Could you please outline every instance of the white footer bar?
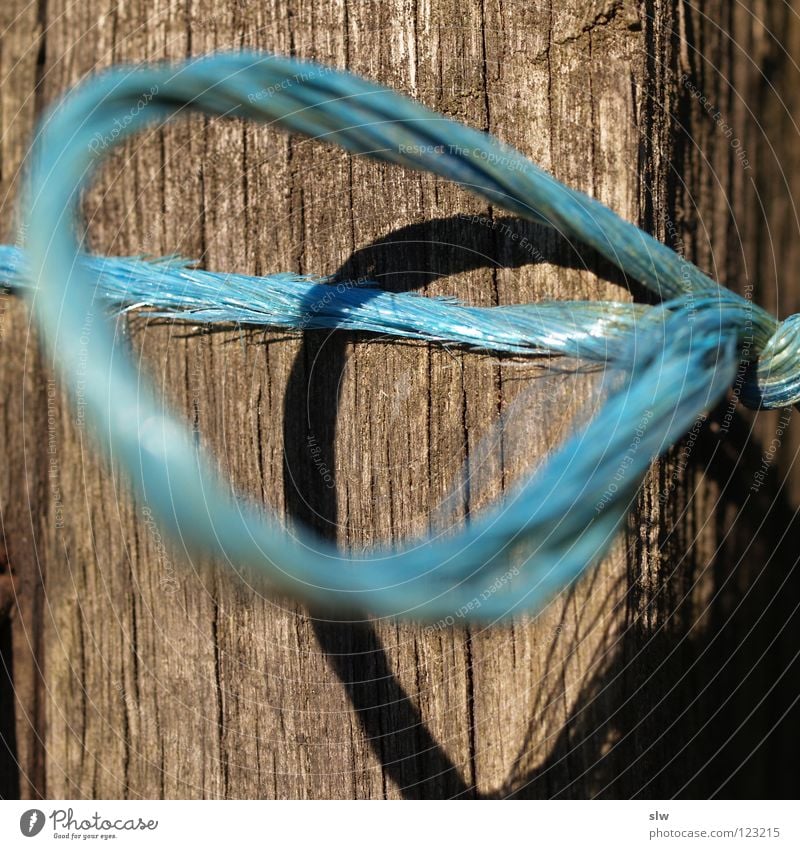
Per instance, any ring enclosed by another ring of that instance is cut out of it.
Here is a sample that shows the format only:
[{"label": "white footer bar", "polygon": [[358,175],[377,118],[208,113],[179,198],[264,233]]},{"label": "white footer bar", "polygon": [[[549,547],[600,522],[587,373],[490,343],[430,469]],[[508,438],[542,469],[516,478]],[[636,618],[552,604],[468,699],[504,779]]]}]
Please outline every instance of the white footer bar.
[{"label": "white footer bar", "polygon": [[231,841],[245,841],[244,846],[318,846],[378,847],[382,849],[414,849],[439,846],[540,847],[654,847],[800,847],[800,806],[795,802],[767,801],[494,801],[450,804],[440,801],[370,802],[336,801],[73,801],[50,802],[0,801],[0,847],[87,843],[118,846],[175,847],[199,841],[201,845],[232,849]]}]

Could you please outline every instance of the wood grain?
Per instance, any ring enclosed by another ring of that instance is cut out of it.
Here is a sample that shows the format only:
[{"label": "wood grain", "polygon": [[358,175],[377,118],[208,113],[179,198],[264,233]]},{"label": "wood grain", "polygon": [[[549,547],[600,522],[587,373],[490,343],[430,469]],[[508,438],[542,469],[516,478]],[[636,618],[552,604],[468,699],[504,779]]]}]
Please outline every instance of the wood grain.
[{"label": "wood grain", "polygon": [[[722,793],[789,793],[790,714],[775,724],[798,690],[788,684],[794,616],[777,573],[793,574],[789,544],[775,548],[775,528],[792,530],[798,489],[784,487],[797,437],[783,439],[771,482],[746,504],[740,499],[778,425],[761,417],[755,437],[739,410],[726,431],[724,407],[707,423],[685,458],[680,450],[655,468],[624,534],[606,561],[535,620],[500,628],[430,628],[372,620],[353,622],[262,595],[223,567],[192,561],[157,533],[115,469],[103,461],[38,354],[23,305],[5,298],[2,336],[5,459],[0,477],[0,504],[9,562],[21,588],[13,618],[14,753],[22,765],[8,795],[84,798],[371,798],[710,794],[751,755]],[[747,8],[714,0],[698,8],[673,0],[571,0],[567,3],[433,0],[376,2],[72,2],[52,0],[37,7],[15,0],[6,4],[2,50],[2,179],[7,220],[35,111],[96,67],[244,46],[291,53],[348,68],[406,92],[434,108],[498,135],[556,174],[682,250],[729,285],[743,287],[743,257],[765,304],[796,249],[796,221],[787,219],[794,191],[778,183],[788,142],[750,174],[679,75],[687,71],[757,158],[779,135],[756,133],[760,107],[776,128],[798,113],[764,96],[763,69],[791,92],[795,75],[755,18],[782,25],[788,44],[800,38],[795,18],[760,1]],[[528,472],[594,404],[592,376],[547,372],[494,358],[335,333],[286,334],[164,326],[137,316],[118,328],[160,390],[240,489],[293,523],[306,522],[352,550],[465,521]],[[456,295],[476,305],[509,304],[545,298],[631,298],[627,283],[598,259],[534,225],[509,218],[447,183],[348,156],[343,151],[248,124],[194,118],[132,142],[112,157],[85,205],[91,247],[112,254],[180,252],[214,269],[371,275],[389,289]],[[737,676],[751,674],[763,693],[781,671],[784,682],[762,706]],[[781,312],[797,307],[798,287],[781,277]],[[752,518],[760,510],[773,523],[766,534]],[[778,613],[766,623],[758,614],[771,603]]]}]

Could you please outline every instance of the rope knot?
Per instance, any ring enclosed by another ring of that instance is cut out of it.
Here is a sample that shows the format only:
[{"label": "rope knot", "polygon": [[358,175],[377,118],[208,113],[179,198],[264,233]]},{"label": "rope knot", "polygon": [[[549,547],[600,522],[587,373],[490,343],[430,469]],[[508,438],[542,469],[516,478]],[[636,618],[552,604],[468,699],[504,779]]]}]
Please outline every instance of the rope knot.
[{"label": "rope knot", "polygon": [[741,389],[741,400],[745,405],[754,409],[763,408],[783,408],[800,403],[800,314],[794,314],[777,324],[776,328],[759,352],[758,357],[747,365]]}]

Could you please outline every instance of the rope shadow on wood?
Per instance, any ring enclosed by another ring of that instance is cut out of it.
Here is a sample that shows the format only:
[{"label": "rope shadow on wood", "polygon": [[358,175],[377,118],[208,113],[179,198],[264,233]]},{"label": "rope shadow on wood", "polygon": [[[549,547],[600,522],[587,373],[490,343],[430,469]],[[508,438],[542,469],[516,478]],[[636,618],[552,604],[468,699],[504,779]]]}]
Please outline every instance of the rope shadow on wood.
[{"label": "rope shadow on wood", "polygon": [[[370,622],[331,618],[318,610],[313,620],[314,633],[331,666],[344,687],[376,757],[406,798],[474,797],[477,792],[425,726],[418,708],[394,675],[376,629]],[[369,277],[390,291],[408,291],[420,288],[439,277],[482,268],[515,268],[544,261],[568,268],[587,269],[614,284],[625,286],[621,272],[592,252],[581,253],[552,231],[530,222],[508,217],[476,220],[473,216],[457,216],[404,227],[355,252],[334,275],[335,282]],[[285,489],[289,517],[311,526],[326,537],[334,536],[337,513],[336,486],[319,486],[318,457],[322,457],[335,482],[335,433],[339,402],[339,383],[350,337],[342,333],[324,338],[314,332],[305,334],[287,386],[284,405]],[[522,239],[498,238],[512,229],[536,249],[522,248]],[[310,456],[304,436],[310,433],[319,452],[315,459]],[[313,403],[309,403],[309,374],[315,374]],[[324,343],[325,357],[317,356]]]},{"label": "rope shadow on wood", "polygon": [[[723,445],[716,430],[723,417],[718,409],[697,444],[695,464],[723,490],[712,519],[727,530],[716,529],[723,542],[708,563],[698,559],[688,538],[662,529],[663,558],[653,594],[636,593],[637,574],[629,575],[627,625],[617,650],[583,685],[565,727],[541,765],[525,770],[529,754],[522,745],[516,767],[498,796],[520,798],[625,798],[790,797],[799,746],[793,730],[800,716],[800,687],[789,682],[797,680],[796,634],[800,628],[800,574],[796,546],[800,517],[786,496],[776,473],[754,494],[751,487],[764,455],[745,418],[735,415]],[[712,573],[710,600],[698,603],[687,594],[704,569]],[[724,513],[734,506],[737,520],[729,526]],[[635,546],[628,561],[638,570]],[[532,738],[537,716],[532,716],[528,739]],[[647,616],[647,607],[658,608],[658,614]]]},{"label": "rope shadow on wood", "polygon": [[[792,629],[779,633],[769,622],[794,623],[800,578],[791,544],[800,522],[776,480],[770,479],[740,513],[734,533],[717,531],[727,541],[712,560],[716,598],[709,611],[712,623],[697,634],[694,609],[683,591],[696,580],[700,568],[688,531],[660,529],[662,557],[655,597],[637,592],[639,561],[635,545],[629,553],[628,625],[614,653],[582,687],[563,730],[539,766],[518,772],[531,753],[521,751],[516,768],[496,796],[540,798],[595,795],[621,797],[704,796],[720,787],[720,794],[747,796],[772,786],[774,795],[784,794],[796,743],[787,748],[789,715],[780,720],[780,731],[754,752],[747,770],[740,770],[726,786],[732,759],[744,759],[771,728],[768,718],[798,711],[787,703],[791,688],[769,688],[797,662],[789,652]],[[316,637],[347,693],[372,748],[384,770],[407,798],[473,797],[479,794],[424,725],[419,709],[391,671],[387,655],[372,623],[320,618],[313,621]],[[386,281],[385,268],[412,268],[413,273],[392,273],[386,287],[401,291],[422,286],[432,278],[489,264],[509,264],[531,258],[512,254],[498,260],[489,243],[468,251],[458,251],[465,238],[465,219],[455,217],[405,228],[355,253],[337,273],[338,280],[367,275]],[[297,420],[305,406],[311,363],[319,376],[319,334],[307,334],[290,381],[285,401],[286,489],[291,514],[331,537],[337,513],[336,489],[318,486],[318,475],[298,438],[310,423]],[[724,500],[740,507],[763,455],[738,414],[731,424],[726,451],[708,426],[701,433],[693,461],[724,488]],[[316,387],[311,426],[325,457],[333,459],[339,381],[348,337],[338,333],[325,343],[324,377]],[[552,244],[538,259],[584,268],[587,263],[568,246]],[[654,629],[644,613],[651,604],[666,612]],[[737,604],[742,579],[758,585]],[[541,245],[541,228],[511,219],[506,224],[531,228]],[[741,671],[761,682],[758,687],[741,687]],[[621,285],[623,281],[602,267],[590,269]],[[742,567],[741,551],[759,551]],[[717,505],[716,521],[724,524],[723,510]],[[566,783],[555,783],[555,776],[573,776]],[[740,571],[738,590],[732,577]],[[759,573],[767,559],[772,566]]]}]

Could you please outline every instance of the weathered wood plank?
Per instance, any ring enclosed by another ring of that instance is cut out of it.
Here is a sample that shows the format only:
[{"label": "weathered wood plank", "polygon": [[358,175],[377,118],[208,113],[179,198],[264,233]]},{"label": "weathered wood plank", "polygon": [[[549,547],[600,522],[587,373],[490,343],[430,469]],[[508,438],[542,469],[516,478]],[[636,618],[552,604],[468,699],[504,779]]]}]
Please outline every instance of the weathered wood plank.
[{"label": "weathered wood plank", "polygon": [[[45,607],[42,584],[46,563],[39,543],[48,495],[47,395],[42,365],[25,306],[7,293],[0,292],[0,429],[3,451],[0,466],[0,577],[5,595],[0,627],[0,798],[32,797],[44,789],[44,704],[39,672],[43,657],[43,631],[41,625]],[[42,25],[37,4],[10,1],[0,11],[0,236],[4,243],[15,243],[21,238],[14,208],[36,109],[42,104],[37,86],[42,69]]]},{"label": "weathered wood plank", "polygon": [[[717,503],[732,473],[719,467],[717,437],[706,427],[687,468],[679,453],[656,469],[624,537],[603,565],[533,621],[496,629],[428,628],[377,621],[347,622],[256,593],[223,569],[188,561],[161,538],[111,468],[98,458],[71,405],[47,394],[50,379],[29,343],[12,352],[2,383],[17,399],[4,408],[3,432],[11,453],[0,493],[10,561],[25,577],[28,611],[15,625],[17,645],[32,626],[47,662],[42,680],[19,647],[17,751],[32,787],[55,797],[326,797],[670,795],[700,769],[708,787],[722,774],[712,757],[724,740],[711,720],[735,685],[730,671],[716,695],[702,688],[726,655],[712,635],[723,625],[740,637],[756,619],[751,601],[728,623],[732,587],[718,584],[739,561],[736,501]],[[714,124],[691,112],[691,95],[678,76],[687,64],[744,135],[755,120],[706,63],[717,59],[749,93],[758,75],[730,53],[716,20],[758,52],[765,41],[746,14],[714,1],[706,16],[672,0],[550,3],[486,2],[173,3],[78,4],[49,0],[40,100],[46,101],[96,67],[245,45],[305,56],[347,67],[408,92],[436,109],[498,134],[571,184],[588,191],[736,285],[735,231],[720,186],[747,227],[743,251],[763,272],[764,221],[754,211],[753,188]],[[157,384],[242,490],[294,522],[304,521],[353,549],[460,521],[502,494],[562,437],[592,392],[592,377],[557,375],[476,355],[321,333],[298,338],[252,331],[199,334],[134,318],[120,330]],[[455,295],[476,304],[515,303],[545,297],[630,298],[617,274],[534,225],[510,219],[442,181],[366,162],[316,143],[245,124],[196,119],[132,142],[112,159],[86,203],[90,242],[97,250],[118,253],[185,253],[216,269],[368,274],[389,288]],[[34,108],[28,103],[8,133],[5,124],[37,82],[34,19],[9,34],[0,59],[20,82],[3,90],[3,191],[21,159]],[[762,683],[789,657],[783,642],[777,662],[753,666]],[[27,315],[13,305],[14,340],[24,337]],[[740,695],[727,729],[756,703]],[[40,563],[46,571],[46,600],[34,589]],[[765,218],[781,221],[790,191]],[[784,471],[793,458],[788,438],[780,450]],[[778,167],[758,172],[774,191]],[[762,537],[759,558],[768,558],[774,538]],[[742,569],[739,593],[759,577]],[[787,223],[780,250],[795,251]],[[777,586],[769,582],[756,588],[763,602]],[[789,697],[783,689],[770,702],[775,710]],[[777,633],[762,626],[758,646]],[[678,43],[685,32],[698,53]]]}]

